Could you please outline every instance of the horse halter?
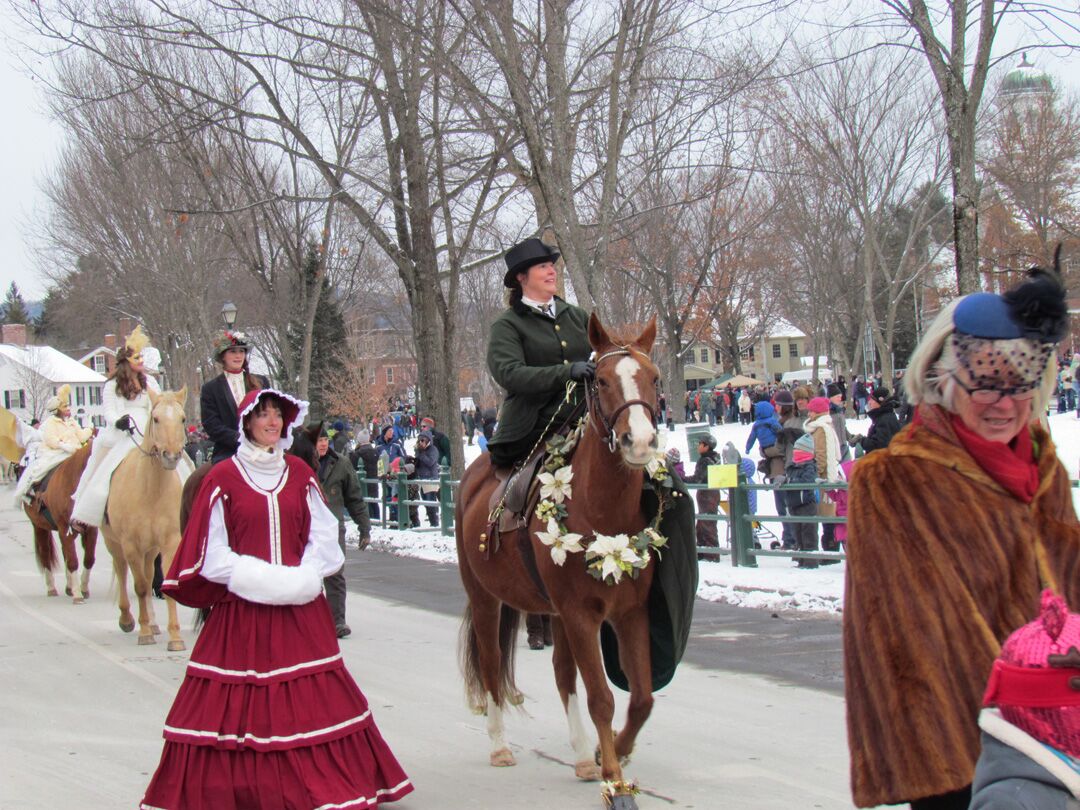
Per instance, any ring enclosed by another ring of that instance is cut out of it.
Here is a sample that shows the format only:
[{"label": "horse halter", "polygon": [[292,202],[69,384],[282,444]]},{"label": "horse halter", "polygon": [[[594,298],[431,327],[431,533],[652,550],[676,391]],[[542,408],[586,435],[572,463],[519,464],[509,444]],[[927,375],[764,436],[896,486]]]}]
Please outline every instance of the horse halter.
[{"label": "horse halter", "polygon": [[[591,417],[590,421],[607,445],[611,453],[615,453],[617,448],[617,438],[614,427],[620,414],[634,405],[641,405],[647,410],[653,423],[656,421],[655,409],[651,404],[641,399],[628,400],[617,407],[610,416],[606,416],[600,407],[596,381],[594,380],[586,385],[585,392],[588,412]],[[605,353],[596,359],[595,365],[598,371],[600,363],[611,357],[631,356],[634,351],[625,345],[617,349]],[[600,425],[604,426],[602,431]]]}]

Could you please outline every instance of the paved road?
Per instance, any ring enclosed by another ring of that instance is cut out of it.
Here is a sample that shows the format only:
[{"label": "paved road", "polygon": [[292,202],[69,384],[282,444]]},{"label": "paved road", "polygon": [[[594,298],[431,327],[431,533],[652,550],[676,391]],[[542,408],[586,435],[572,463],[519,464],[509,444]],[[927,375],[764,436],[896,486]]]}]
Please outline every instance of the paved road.
[{"label": "paved road", "polygon": [[[0,809],[9,810],[72,807],[100,810],[135,807],[161,752],[161,725],[183,673],[187,654],[167,654],[163,644],[142,648],[116,627],[116,610],[109,598],[109,560],[104,550],[91,580],[92,599],[78,607],[65,598],[47,598],[32,556],[29,526],[16,511],[0,508],[0,775]],[[850,808],[842,698],[832,692],[836,621],[773,619],[706,607],[701,612],[693,664],[684,667],[660,694],[628,773],[644,785],[641,810],[668,808],[770,810]],[[500,810],[600,808],[597,785],[573,779],[566,729],[546,654],[524,652],[518,656],[518,682],[528,696],[523,713],[508,716],[508,737],[520,763],[513,769],[490,769],[483,720],[467,713],[455,660],[461,594],[454,569],[353,551],[349,554],[349,612],[354,634],[342,644],[347,665],[368,696],[378,724],[418,788],[396,807],[406,810]],[[808,671],[818,673],[827,690],[800,687]],[[192,612],[184,608],[181,621],[190,644]],[[778,666],[785,650],[801,661],[795,667]],[[772,663],[756,666],[753,659],[768,650]],[[625,711],[625,696],[617,695],[619,716]]]},{"label": "paved road", "polygon": [[[779,614],[699,600],[696,606],[691,638],[684,661],[704,668],[768,676],[782,683],[811,687],[840,695],[843,689],[840,628],[839,617],[795,613]],[[376,553],[359,553],[353,550],[348,559],[346,573],[350,589],[374,597],[455,617],[461,616],[465,598],[456,566]]]}]

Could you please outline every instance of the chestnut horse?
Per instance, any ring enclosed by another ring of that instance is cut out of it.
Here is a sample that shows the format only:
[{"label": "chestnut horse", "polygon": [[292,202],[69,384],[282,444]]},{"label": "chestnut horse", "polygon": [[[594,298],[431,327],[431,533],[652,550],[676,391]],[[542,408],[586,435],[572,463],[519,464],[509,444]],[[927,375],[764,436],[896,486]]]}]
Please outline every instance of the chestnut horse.
[{"label": "chestnut horse", "polygon": [[[554,676],[567,715],[578,778],[622,782],[621,761],[628,757],[653,705],[648,600],[656,562],[610,586],[588,574],[583,553],[570,553],[560,568],[536,534],[546,526],[534,515],[528,528],[532,555],[547,598],[534,580],[514,532],[503,533],[496,545],[487,537],[490,502],[496,483],[487,453],[472,462],[461,481],[456,534],[460,573],[468,598],[463,627],[461,656],[469,701],[475,712],[486,713],[492,766],[515,765],[514,758],[505,741],[502,715],[504,704],[522,701],[514,681],[514,641],[520,611],[553,614]],[[595,314],[589,319],[588,337],[598,359],[589,420],[572,459],[572,498],[566,500],[566,529],[589,539],[594,533],[635,535],[648,524],[640,506],[645,466],[656,456],[657,440],[654,419],[658,370],[648,357],[656,332],[654,318],[637,339],[625,342],[610,337]],[[606,678],[599,639],[602,622],[610,623],[618,639],[620,662],[629,682],[630,696],[626,724],[616,736],[611,729],[615,703]],[[585,687],[589,712],[599,738],[599,775],[594,764],[594,747],[587,738],[579,713],[575,682],[579,670]],[[620,795],[610,807],[637,808],[631,795]]]},{"label": "chestnut horse", "polygon": [[[156,644],[155,634],[161,632],[154,620],[151,594],[155,559],[161,553],[166,571],[180,541],[180,514],[181,482],[175,468],[181,463],[186,439],[184,406],[186,388],[176,392],[147,390],[153,408],[141,444],[133,446],[113,474],[101,533],[113,560],[113,568],[118,580],[119,626],[125,632],[131,632],[135,625],[127,588],[127,575],[130,568],[139,605],[139,645]],[[185,645],[180,635],[176,603],[167,597],[169,651],[184,651]]]},{"label": "chestnut horse", "polygon": [[[48,596],[59,596],[53,574],[58,562],[52,532],[57,531],[65,565],[66,581],[65,593],[73,598],[73,604],[82,604],[89,595],[88,584],[91,570],[94,565],[98,531],[95,527],[89,527],[82,533],[83,569],[79,576],[79,563],[75,540],[79,533],[71,527],[72,496],[90,456],[92,440],[54,468],[44,493],[34,494],[34,505],[24,505],[24,511],[34,527],[35,557],[44,574]],[[46,509],[52,520],[45,514]]]}]

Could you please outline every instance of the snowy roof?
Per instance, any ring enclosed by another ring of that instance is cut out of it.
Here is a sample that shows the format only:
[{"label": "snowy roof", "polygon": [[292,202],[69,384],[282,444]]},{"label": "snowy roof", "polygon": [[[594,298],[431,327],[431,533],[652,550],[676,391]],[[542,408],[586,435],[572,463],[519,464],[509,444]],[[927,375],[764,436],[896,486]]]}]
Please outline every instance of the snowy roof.
[{"label": "snowy roof", "polygon": [[106,346],[102,345],[86,353],[82,356],[76,359],[80,364],[84,364],[94,356],[100,354],[107,354],[115,357],[117,351]]},{"label": "snowy roof", "polygon": [[32,370],[51,382],[58,384],[69,383],[106,383],[105,377],[60,351],[49,346],[30,346],[22,347],[10,344],[0,344],[0,357],[6,360]]},{"label": "snowy roof", "polygon": [[783,319],[777,319],[766,333],[766,338],[802,338],[806,335],[794,326]]}]

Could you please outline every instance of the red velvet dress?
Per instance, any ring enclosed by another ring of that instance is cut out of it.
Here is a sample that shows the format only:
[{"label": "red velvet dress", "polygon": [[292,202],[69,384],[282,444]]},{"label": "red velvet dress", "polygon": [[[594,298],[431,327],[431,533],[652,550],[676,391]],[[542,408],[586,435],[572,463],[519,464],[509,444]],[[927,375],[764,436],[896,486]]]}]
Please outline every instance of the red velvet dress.
[{"label": "red velvet dress", "polygon": [[306,496],[317,484],[308,466],[288,456],[288,468],[273,493],[255,488],[232,460],[217,464],[202,485],[180,547],[165,580],[163,591],[185,605],[212,608],[192,651],[187,671],[165,723],[163,755],[140,806],[144,810],[315,810],[367,808],[399,799],[413,787],[378,731],[365,698],[344,665],[328,605],[323,595],[304,605],[265,605],[245,600],[201,576],[213,504],[222,503],[230,547],[235,552],[286,565],[299,565],[312,522]]}]

